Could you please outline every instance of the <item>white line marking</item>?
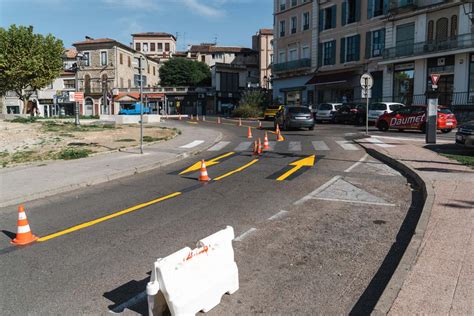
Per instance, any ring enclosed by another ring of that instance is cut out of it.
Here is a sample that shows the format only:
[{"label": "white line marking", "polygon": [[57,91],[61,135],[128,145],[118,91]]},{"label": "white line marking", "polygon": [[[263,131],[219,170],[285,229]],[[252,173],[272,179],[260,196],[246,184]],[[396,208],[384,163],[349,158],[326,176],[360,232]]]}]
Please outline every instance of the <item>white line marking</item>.
[{"label": "white line marking", "polygon": [[293,151],[293,152],[297,151],[301,151],[302,149],[301,142],[299,141],[290,141],[289,144],[289,151]]},{"label": "white line marking", "polygon": [[202,140],[196,140],[188,144],[182,146],[179,148],[187,148],[187,149],[195,147],[205,142]]},{"label": "white line marking", "polygon": [[313,199],[311,198],[324,190],[342,177],[340,176],[336,176],[334,177],[322,185],[318,188],[313,191],[294,203],[294,205],[299,205],[310,199]]},{"label": "white line marking", "polygon": [[234,240],[239,242],[242,241],[251,234],[257,230],[256,228],[251,228],[236,238]]},{"label": "white line marking", "polygon": [[218,151],[222,149],[227,146],[227,145],[231,143],[228,141],[222,141],[209,148],[208,151]]},{"label": "white line marking", "polygon": [[380,140],[381,139],[375,138],[365,138],[367,139],[363,139],[373,144],[380,147],[386,148],[395,147],[395,145],[387,144]]},{"label": "white line marking", "polygon": [[388,203],[374,202],[358,201],[354,200],[336,199],[330,198],[316,197],[311,198],[314,199],[321,200],[334,201],[351,203],[368,204],[384,206],[396,206],[396,204]]},{"label": "white line marking", "polygon": [[337,144],[341,146],[344,150],[349,150],[353,151],[355,150],[359,150],[359,148],[354,144],[350,141],[344,140],[340,141],[336,141]]},{"label": "white line marking", "polygon": [[[425,139],[417,138],[410,138],[398,137],[384,136],[380,136],[378,135],[375,137],[380,138],[388,139],[399,140],[412,141],[425,142]],[[452,143],[455,141],[442,140],[438,140],[437,138],[437,143],[443,143],[447,144]]]},{"label": "white line marking", "polygon": [[274,220],[284,217],[288,212],[289,211],[282,210],[272,216],[267,219],[269,220]]},{"label": "white line marking", "polygon": [[248,149],[252,143],[253,142],[247,141],[241,143],[233,150],[236,151],[244,151]]},{"label": "white line marking", "polygon": [[125,309],[135,305],[143,300],[145,300],[147,297],[146,291],[143,291],[134,297],[123,303],[111,310],[109,310],[109,313],[116,314],[122,314]]},{"label": "white line marking", "polygon": [[312,141],[312,144],[316,151],[317,150],[330,150],[330,149],[324,141]]},{"label": "white line marking", "polygon": [[349,172],[351,171],[358,166],[364,162],[369,156],[368,154],[365,154],[360,160],[345,170],[344,172]]}]

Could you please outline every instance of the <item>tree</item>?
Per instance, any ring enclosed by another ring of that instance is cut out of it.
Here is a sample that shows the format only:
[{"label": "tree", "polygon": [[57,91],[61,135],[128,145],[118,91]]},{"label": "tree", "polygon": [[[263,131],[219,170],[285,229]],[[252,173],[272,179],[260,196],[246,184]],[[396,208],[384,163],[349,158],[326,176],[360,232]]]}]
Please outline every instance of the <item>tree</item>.
[{"label": "tree", "polygon": [[18,97],[24,104],[24,114],[27,110],[27,104],[34,91],[45,87],[53,82],[53,80],[59,76],[63,68],[63,63],[62,56],[64,52],[63,42],[50,34],[45,36],[33,33],[33,27],[11,25],[8,30],[0,27],[0,95],[4,95],[8,91],[14,91]]},{"label": "tree", "polygon": [[163,64],[163,65],[160,69],[160,73],[161,85],[166,86],[210,86],[211,82],[211,73],[209,67],[204,63],[200,62],[178,57],[179,58],[173,58]]},{"label": "tree", "polygon": [[239,106],[247,106],[252,107],[258,109],[262,109],[265,107],[264,100],[265,102],[265,97],[264,93],[260,90],[248,90],[244,92],[243,93],[239,102]]}]

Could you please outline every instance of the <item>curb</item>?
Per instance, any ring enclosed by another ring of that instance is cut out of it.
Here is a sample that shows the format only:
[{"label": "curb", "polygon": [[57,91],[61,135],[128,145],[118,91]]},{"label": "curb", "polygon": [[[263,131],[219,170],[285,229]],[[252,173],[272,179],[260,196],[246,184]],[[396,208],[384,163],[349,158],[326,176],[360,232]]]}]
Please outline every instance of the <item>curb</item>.
[{"label": "curb", "polygon": [[431,182],[418,173],[412,168],[393,158],[373,148],[369,148],[358,142],[358,144],[364,148],[368,154],[401,172],[414,180],[417,185],[422,189],[424,204],[414,233],[398,265],[378,301],[371,315],[387,315],[398,295],[409,272],[416,261],[425,232],[431,215],[431,211],[433,206],[435,195]]},{"label": "curb", "polygon": [[179,154],[174,157],[156,162],[156,163],[118,172],[111,174],[97,177],[93,179],[79,183],[58,188],[34,194],[30,194],[0,203],[0,208],[22,203],[29,202],[34,200],[51,196],[57,194],[69,192],[74,190],[107,182],[133,175],[160,168],[195,155],[207,150],[222,139],[223,135],[220,131],[214,140],[209,145],[202,148]]}]

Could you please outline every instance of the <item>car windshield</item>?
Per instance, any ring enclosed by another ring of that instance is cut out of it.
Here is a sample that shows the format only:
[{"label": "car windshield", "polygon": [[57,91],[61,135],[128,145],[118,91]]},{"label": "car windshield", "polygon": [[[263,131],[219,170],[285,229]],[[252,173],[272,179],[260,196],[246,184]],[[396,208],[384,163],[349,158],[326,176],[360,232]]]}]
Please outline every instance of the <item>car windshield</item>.
[{"label": "car windshield", "polygon": [[288,113],[297,114],[301,113],[304,114],[309,114],[311,113],[309,109],[305,107],[290,107],[288,111],[290,112]]},{"label": "car windshield", "polygon": [[279,106],[277,105],[271,105],[267,107],[267,109],[272,110],[278,110],[279,108]]},{"label": "car windshield", "polygon": [[445,114],[453,114],[451,110],[447,108],[438,108],[438,112]]},{"label": "car windshield", "polygon": [[319,106],[319,110],[325,111],[330,110],[332,110],[332,106],[329,104],[322,104]]},{"label": "car windshield", "polygon": [[369,106],[369,110],[380,111],[386,111],[387,108],[385,104],[379,103],[374,103]]},{"label": "car windshield", "polygon": [[394,111],[399,109],[405,106],[402,104],[390,104],[389,107],[391,111]]}]

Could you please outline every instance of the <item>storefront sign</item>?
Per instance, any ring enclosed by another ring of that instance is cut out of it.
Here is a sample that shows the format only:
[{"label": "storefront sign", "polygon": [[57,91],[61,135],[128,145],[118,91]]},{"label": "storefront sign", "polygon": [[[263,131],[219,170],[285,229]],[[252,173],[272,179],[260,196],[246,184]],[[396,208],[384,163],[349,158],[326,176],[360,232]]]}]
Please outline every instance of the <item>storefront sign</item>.
[{"label": "storefront sign", "polygon": [[414,69],[414,63],[404,63],[402,64],[397,64],[394,66],[394,70],[396,71],[401,70],[407,70]]}]

